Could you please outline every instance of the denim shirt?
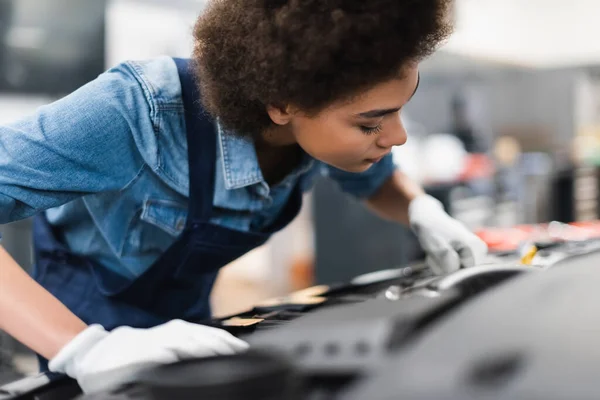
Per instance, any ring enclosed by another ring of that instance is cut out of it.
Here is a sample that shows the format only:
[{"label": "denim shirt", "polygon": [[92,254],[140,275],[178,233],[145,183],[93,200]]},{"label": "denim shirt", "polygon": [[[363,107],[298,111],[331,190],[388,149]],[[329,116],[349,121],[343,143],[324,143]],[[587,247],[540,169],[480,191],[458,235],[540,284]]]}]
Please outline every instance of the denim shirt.
[{"label": "denim shirt", "polygon": [[[168,56],[119,64],[65,98],[38,109],[34,115],[0,127],[0,224],[26,218],[43,211],[63,240],[74,252],[84,255],[126,277],[138,277],[164,252],[183,230],[187,217],[188,167],[185,125],[180,83],[175,63]],[[390,155],[363,173],[355,174],[340,171],[308,157],[277,185],[270,187],[262,176],[252,141],[219,128],[218,132],[213,222],[237,230],[259,230],[273,221],[288,199],[297,181],[305,191],[310,189],[316,176],[324,174],[337,181],[343,190],[359,198],[366,198],[375,192],[395,169]]]}]

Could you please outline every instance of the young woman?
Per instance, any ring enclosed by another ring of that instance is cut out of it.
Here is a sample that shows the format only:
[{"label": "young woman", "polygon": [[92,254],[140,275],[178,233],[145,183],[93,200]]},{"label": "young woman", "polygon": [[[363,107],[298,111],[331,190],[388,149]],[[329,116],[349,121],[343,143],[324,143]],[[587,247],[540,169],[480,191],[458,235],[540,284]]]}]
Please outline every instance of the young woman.
[{"label": "young woman", "polygon": [[232,353],[246,349],[246,344],[222,330],[198,324],[210,318],[209,295],[219,268],[262,243],[292,220],[300,208],[302,192],[308,190],[315,174],[324,173],[383,217],[412,226],[428,254],[430,264],[439,274],[478,263],[488,250],[479,239],[445,213],[440,203],[428,196],[393,165],[390,150],[408,140],[399,113],[418,88],[418,62],[430,54],[450,32],[450,0],[214,0],[200,17],[195,28],[195,50],[191,60],[164,58],[119,64],[66,98],[40,109],[31,117],[0,127],[0,223],[34,216],[35,268],[34,279],[29,278],[5,252],[0,251],[0,327],[50,361],[48,369],[75,377],[87,392],[123,378],[119,367],[172,362],[183,358]]}]

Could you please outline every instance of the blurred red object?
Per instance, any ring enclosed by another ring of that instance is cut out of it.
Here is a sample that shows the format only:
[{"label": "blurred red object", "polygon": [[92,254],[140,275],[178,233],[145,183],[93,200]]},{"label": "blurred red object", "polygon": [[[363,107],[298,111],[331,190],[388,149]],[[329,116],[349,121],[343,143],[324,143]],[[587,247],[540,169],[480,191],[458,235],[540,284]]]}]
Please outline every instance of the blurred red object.
[{"label": "blurred red object", "polygon": [[600,238],[600,221],[590,221],[586,222],[578,222],[567,224],[556,222],[545,224],[519,225],[508,228],[483,228],[475,233],[488,245],[490,252],[496,252],[515,251],[522,243],[529,242],[568,241],[575,241]]},{"label": "blurred red object", "polygon": [[489,250],[492,252],[498,252],[513,251],[517,249],[521,243],[531,240],[534,236],[535,229],[535,225],[521,225],[509,228],[485,228],[478,231],[476,233],[488,246]]},{"label": "blurred red object", "polygon": [[483,179],[492,177],[495,173],[495,167],[493,162],[487,155],[483,154],[470,154],[466,156],[464,169],[459,179],[461,181],[467,181],[479,179]]}]

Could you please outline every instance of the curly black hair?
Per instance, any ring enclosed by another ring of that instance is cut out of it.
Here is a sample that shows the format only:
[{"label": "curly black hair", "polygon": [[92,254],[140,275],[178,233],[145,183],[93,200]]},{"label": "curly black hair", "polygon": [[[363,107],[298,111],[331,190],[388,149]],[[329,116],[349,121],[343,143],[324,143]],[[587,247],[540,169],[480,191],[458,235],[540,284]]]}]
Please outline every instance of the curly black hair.
[{"label": "curly black hair", "polygon": [[333,102],[351,97],[363,89],[395,77],[407,63],[420,61],[435,51],[440,43],[448,37],[452,30],[451,14],[452,0],[212,0],[199,18],[194,29],[195,45],[193,58],[205,109],[225,127],[241,134],[259,134],[272,124],[266,110],[267,105],[293,104],[308,113],[316,113]]}]

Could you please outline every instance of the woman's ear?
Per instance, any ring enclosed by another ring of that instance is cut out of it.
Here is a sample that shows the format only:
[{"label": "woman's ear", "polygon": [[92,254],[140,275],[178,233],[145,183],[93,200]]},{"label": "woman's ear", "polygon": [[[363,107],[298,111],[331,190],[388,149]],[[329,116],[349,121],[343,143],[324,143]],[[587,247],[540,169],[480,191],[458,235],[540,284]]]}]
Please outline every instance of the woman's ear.
[{"label": "woman's ear", "polygon": [[289,105],[267,105],[267,112],[273,122],[278,125],[286,125],[290,122],[293,117],[294,112]]}]

